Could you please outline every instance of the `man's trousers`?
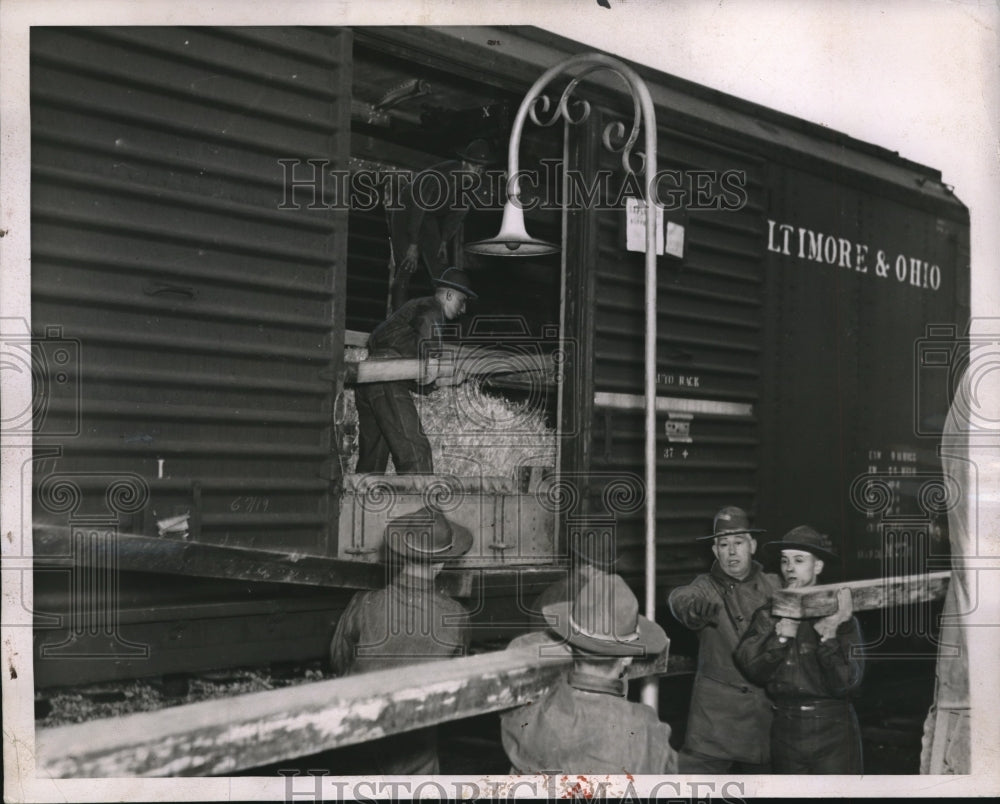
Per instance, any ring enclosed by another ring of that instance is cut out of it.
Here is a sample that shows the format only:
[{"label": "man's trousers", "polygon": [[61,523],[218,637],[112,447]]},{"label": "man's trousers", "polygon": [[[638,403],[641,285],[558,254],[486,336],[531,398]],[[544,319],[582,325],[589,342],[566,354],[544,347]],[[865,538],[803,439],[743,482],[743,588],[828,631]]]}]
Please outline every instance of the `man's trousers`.
[{"label": "man's trousers", "polygon": [[359,453],[356,471],[360,473],[385,473],[391,452],[397,474],[433,474],[432,454],[429,441],[423,432],[419,417],[407,382],[358,383],[355,393],[359,430]]},{"label": "man's trousers", "polygon": [[863,769],[860,728],[852,705],[847,700],[819,699],[778,705],[771,731],[771,745],[773,772],[781,774],[827,774],[860,775]]}]

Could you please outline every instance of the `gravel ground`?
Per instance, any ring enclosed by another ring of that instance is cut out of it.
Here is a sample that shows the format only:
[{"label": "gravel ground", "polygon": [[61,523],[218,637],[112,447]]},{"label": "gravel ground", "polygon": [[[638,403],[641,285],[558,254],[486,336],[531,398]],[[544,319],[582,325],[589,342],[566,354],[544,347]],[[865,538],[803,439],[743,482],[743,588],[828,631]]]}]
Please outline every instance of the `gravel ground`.
[{"label": "gravel ground", "polygon": [[[44,728],[161,709],[172,706],[313,682],[336,677],[331,673],[323,671],[321,661],[311,663],[251,668],[227,669],[190,675],[104,683],[68,688],[54,688],[38,691],[35,696],[36,726]],[[502,649],[507,646],[505,641],[501,644],[485,644],[474,646],[472,653]]]},{"label": "gravel ground", "polygon": [[[152,711],[172,706],[319,681],[334,676],[322,670],[320,661],[311,664],[268,668],[229,669],[195,675],[94,684],[81,687],[47,689],[36,693],[36,726],[45,728],[125,715],[137,712]],[[693,672],[694,657],[670,656],[670,673]],[[489,646],[495,650],[504,646]]]},{"label": "gravel ground", "polygon": [[172,706],[319,681],[325,677],[318,663],[275,671],[268,668],[247,668],[200,674],[186,679],[186,691],[183,677],[102,683],[80,687],[44,690],[36,693],[36,727],[50,727],[124,715],[136,712],[152,711]]}]

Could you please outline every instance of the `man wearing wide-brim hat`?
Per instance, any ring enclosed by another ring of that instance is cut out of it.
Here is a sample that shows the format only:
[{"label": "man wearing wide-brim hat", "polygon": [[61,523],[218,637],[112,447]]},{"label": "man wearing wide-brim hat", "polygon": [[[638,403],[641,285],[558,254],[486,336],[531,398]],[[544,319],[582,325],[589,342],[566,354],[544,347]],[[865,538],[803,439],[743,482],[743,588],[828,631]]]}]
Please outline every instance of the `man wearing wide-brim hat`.
[{"label": "man wearing wide-brim hat", "polygon": [[683,624],[698,633],[699,643],[698,665],[690,706],[684,744],[679,757],[680,773],[767,773],[770,768],[769,738],[772,715],[771,705],[762,687],[748,679],[735,665],[732,654],[757,609],[766,603],[780,586],[779,577],[765,572],[753,558],[757,548],[756,534],[764,532],[751,527],[747,513],[737,506],[727,506],[716,512],[711,533],[696,538],[701,541],[711,541],[715,560],[708,573],[698,575],[690,584],[673,589],[668,600],[673,615]]},{"label": "man wearing wide-brim hat", "polygon": [[487,140],[476,139],[454,152],[457,158],[435,164],[415,174],[411,182],[402,187],[398,201],[390,217],[391,240],[396,269],[391,292],[392,310],[398,309],[407,301],[409,281],[419,262],[423,263],[431,279],[437,279],[450,263],[449,246],[455,247],[456,238],[469,209],[470,200],[477,197],[475,190],[482,191],[482,174],[486,166],[496,160],[494,152]]},{"label": "man wearing wide-brim hat", "polygon": [[[430,443],[423,430],[412,396],[415,385],[409,380],[357,384],[354,397],[358,414],[359,447],[356,469],[358,473],[384,473],[391,453],[397,474],[433,474],[433,462]],[[435,295],[410,300],[372,331],[368,340],[369,360],[400,358],[425,358],[441,345],[441,327],[465,313],[467,299],[477,299],[468,273],[452,266],[434,280]],[[458,369],[447,376],[425,374],[416,383],[423,386],[460,384],[464,378]]]},{"label": "man wearing wide-brim hat", "polygon": [[668,643],[663,628],[639,614],[635,596],[619,575],[599,573],[582,587],[574,600],[551,604],[543,610],[552,632],[571,646],[574,667],[540,700],[501,715],[502,740],[514,773],[607,774],[660,774],[677,772],[676,753],[669,744],[671,728],[660,721],[656,712],[647,705],[628,701],[626,671],[634,658],[660,654]]},{"label": "man wearing wide-brim hat", "polygon": [[[736,661],[749,677],[765,686],[777,709],[771,732],[773,772],[797,774],[862,774],[860,728],[850,699],[861,683],[864,666],[861,631],[853,610],[850,588],[838,590],[838,610],[827,617],[798,620],[774,617],[767,605],[758,610],[735,652]],[[780,553],[781,570],[787,589],[814,587],[821,572],[837,559],[830,537],[805,524],[788,531],[781,541],[764,545],[768,553]]]},{"label": "man wearing wide-brim hat", "polygon": [[[473,537],[471,531],[434,510],[425,508],[390,520],[385,532],[389,560],[400,565],[395,578],[383,589],[359,592],[354,596],[338,622],[330,648],[331,667],[339,675],[350,675],[463,655],[467,652],[469,637],[469,616],[463,605],[435,589],[434,580],[446,561],[462,556],[471,548]],[[349,757],[351,766],[334,769],[343,773],[414,774],[439,773],[436,726],[381,738],[338,756]]]}]

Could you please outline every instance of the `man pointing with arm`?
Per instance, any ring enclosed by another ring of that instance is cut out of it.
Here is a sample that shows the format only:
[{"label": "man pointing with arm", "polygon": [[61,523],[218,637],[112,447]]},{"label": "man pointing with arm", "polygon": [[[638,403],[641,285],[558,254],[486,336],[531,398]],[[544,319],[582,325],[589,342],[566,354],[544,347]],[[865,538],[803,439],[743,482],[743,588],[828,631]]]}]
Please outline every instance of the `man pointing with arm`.
[{"label": "man pointing with arm", "polygon": [[691,702],[684,745],[679,755],[679,773],[726,773],[734,770],[746,773],[769,773],[769,738],[772,713],[770,704],[762,687],[749,681],[734,664],[733,651],[749,625],[754,611],[766,603],[781,583],[776,575],[763,573],[760,564],[752,559],[758,545],[754,535],[763,531],[750,528],[747,513],[736,506],[727,506],[716,513],[712,534],[699,540],[712,540],[715,560],[708,573],[697,576],[691,584],[674,589],[669,596],[669,605],[674,616],[699,636],[698,666]]}]

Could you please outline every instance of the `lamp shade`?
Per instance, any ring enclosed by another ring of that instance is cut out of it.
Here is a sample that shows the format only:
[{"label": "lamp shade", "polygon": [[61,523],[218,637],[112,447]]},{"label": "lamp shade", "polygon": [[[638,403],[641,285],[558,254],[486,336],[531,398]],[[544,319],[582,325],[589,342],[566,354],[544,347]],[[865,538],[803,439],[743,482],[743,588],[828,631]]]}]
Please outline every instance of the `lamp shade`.
[{"label": "lamp shade", "polygon": [[464,249],[473,254],[504,257],[530,257],[557,253],[561,248],[557,245],[530,237],[526,232],[523,213],[523,209],[509,199],[505,204],[500,232],[493,238],[467,244]]}]

